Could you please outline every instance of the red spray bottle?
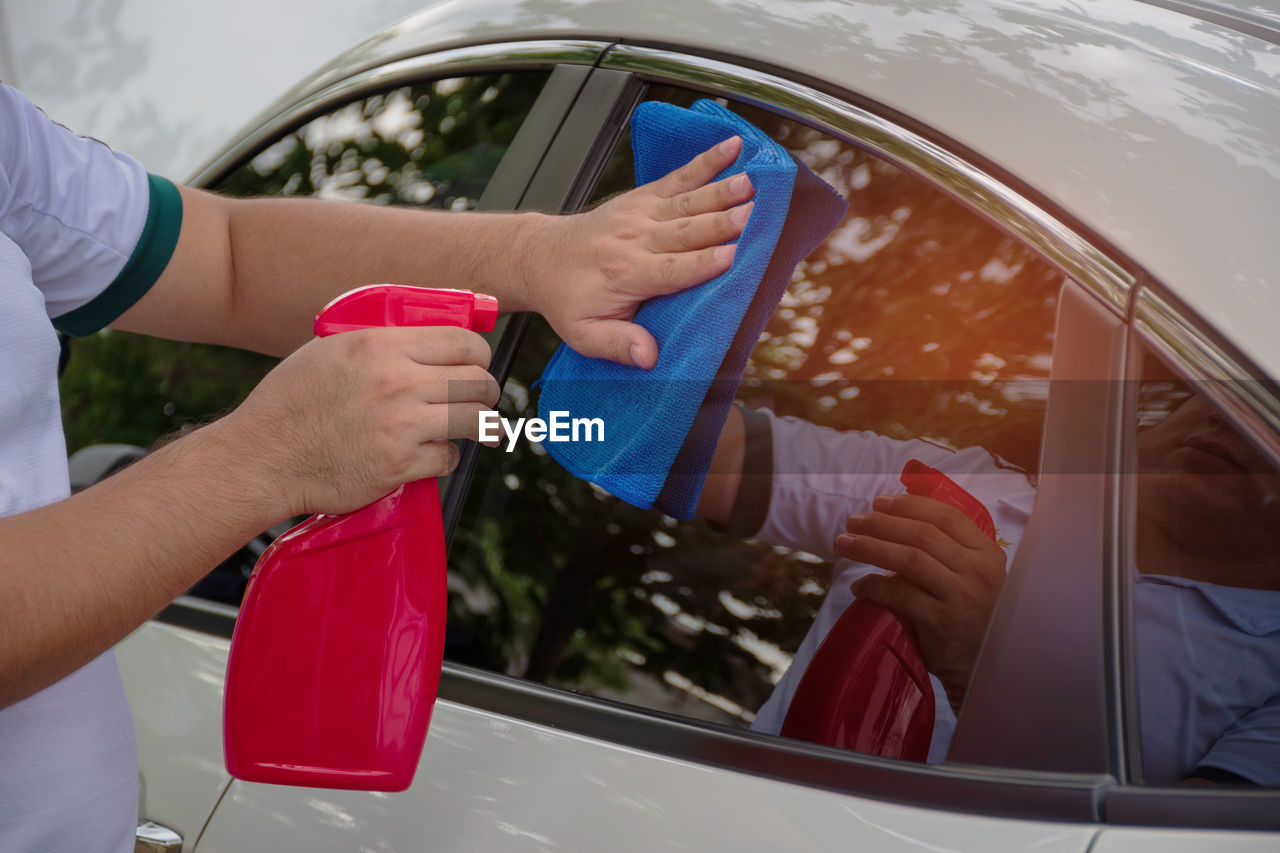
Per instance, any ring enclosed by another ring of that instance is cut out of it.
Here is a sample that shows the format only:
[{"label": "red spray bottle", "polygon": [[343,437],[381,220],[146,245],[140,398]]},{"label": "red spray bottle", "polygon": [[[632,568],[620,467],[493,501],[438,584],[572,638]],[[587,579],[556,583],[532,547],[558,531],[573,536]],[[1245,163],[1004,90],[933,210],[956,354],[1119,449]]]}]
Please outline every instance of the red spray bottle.
[{"label": "red spray bottle", "polygon": [[[442,665],[446,611],[445,551],[439,490],[434,478],[406,484],[372,504],[347,515],[314,515],[276,540],[260,558],[249,583],[232,639],[224,699],[224,745],[227,768],[233,776],[248,781],[362,790],[397,791],[408,788],[419,760],[436,695]],[[349,292],[326,306],[314,322],[317,336],[375,327],[453,325],[484,332],[493,329],[499,307],[493,297],[462,291],[375,284]]]},{"label": "red spray bottle", "polygon": [[[783,736],[881,756],[921,762],[927,758],[935,720],[935,702],[932,684],[909,625],[894,612],[878,604],[855,600],[836,622],[809,663],[792,698],[780,732]],[[913,459],[904,467],[900,480],[910,494],[932,497],[960,510],[994,541],[997,537],[993,520],[983,504],[939,471]]]}]

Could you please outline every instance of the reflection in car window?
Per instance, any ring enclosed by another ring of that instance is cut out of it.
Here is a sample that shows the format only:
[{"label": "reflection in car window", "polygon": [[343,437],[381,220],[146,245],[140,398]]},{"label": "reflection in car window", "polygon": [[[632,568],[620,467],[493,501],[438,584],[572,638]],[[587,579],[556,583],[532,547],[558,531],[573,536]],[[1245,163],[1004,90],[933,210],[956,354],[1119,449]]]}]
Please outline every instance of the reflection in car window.
[{"label": "reflection in car window", "polygon": [[[968,473],[992,477],[980,496],[1002,523],[1020,528],[1032,502],[1053,343],[1053,324],[1062,277],[1015,241],[927,183],[849,144],[778,116],[730,103],[850,200],[850,213],[821,246],[796,268],[788,291],[755,347],[736,398],[749,421],[767,420],[764,448],[772,448],[772,471],[745,477],[729,525],[675,519],[632,507],[563,471],[537,444],[483,454],[450,554],[450,660],[675,714],[776,733],[808,657],[850,600],[849,583],[870,568],[833,554],[833,541],[850,514],[868,509],[875,494],[904,491],[897,480],[906,459],[949,460]],[[503,391],[504,418],[536,416],[536,381],[558,343],[548,327],[534,320]],[[596,189],[597,200],[628,187],[633,180],[629,144],[623,141]],[[697,96],[665,89],[649,97],[687,105]],[[999,515],[996,496],[1005,481],[1011,484]],[[945,755],[945,732],[932,759]]]},{"label": "reflection in car window", "polygon": [[[310,196],[456,210],[473,208],[549,74],[541,71],[444,79],[377,94],[343,105],[279,139],[214,188],[232,196]],[[275,359],[231,349],[173,342],[108,330],[78,342],[61,386],[64,423],[70,452],[93,443],[119,442],[150,446],[163,436],[235,407],[275,363]],[[221,601],[238,604],[255,555],[245,551],[211,574],[194,592]]]},{"label": "reflection in car window", "polygon": [[1142,777],[1150,784],[1173,784],[1192,778],[1228,783],[1280,786],[1280,470],[1214,405],[1208,383],[1186,381],[1148,353],[1138,391],[1133,535],[1135,567],[1131,577],[1131,614]]},{"label": "reflection in car window", "polygon": [[473,208],[545,81],[544,72],[526,72],[446,79],[369,96],[320,116],[267,148],[222,183],[219,190],[237,196],[310,196],[459,210]]}]

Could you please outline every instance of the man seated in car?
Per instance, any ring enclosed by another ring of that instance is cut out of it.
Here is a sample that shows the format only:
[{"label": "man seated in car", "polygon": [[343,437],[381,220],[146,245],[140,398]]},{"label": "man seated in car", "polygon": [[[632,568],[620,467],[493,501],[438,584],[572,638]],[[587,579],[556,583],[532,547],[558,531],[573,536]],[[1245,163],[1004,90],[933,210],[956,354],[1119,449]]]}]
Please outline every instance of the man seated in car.
[{"label": "man seated in car", "polygon": [[[943,761],[995,604],[1032,509],[1036,489],[1028,477],[979,446],[953,451],[922,440],[899,441],[868,432],[841,432],[766,411],[734,407],[725,426],[699,506],[700,515],[738,535],[812,552],[836,564],[828,592],[788,671],[758,713],[752,728],[777,734],[808,663],[839,616],[856,597],[886,605],[910,623],[933,682],[937,714],[928,761]],[[1199,395],[1190,394],[1167,416],[1138,434],[1139,485],[1134,606],[1140,715],[1147,782],[1172,783],[1188,779],[1280,785],[1280,507],[1280,480],[1274,468]],[[1001,541],[995,543],[959,510],[930,498],[903,494],[898,475],[912,457],[942,471],[987,506]]]}]

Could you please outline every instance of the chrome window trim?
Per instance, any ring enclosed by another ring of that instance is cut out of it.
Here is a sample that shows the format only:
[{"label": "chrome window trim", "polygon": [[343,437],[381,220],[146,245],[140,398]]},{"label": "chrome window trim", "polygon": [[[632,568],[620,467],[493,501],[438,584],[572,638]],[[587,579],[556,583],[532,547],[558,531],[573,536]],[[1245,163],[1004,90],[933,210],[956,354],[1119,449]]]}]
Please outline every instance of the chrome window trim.
[{"label": "chrome window trim", "polygon": [[222,179],[227,173],[288,130],[327,110],[365,95],[425,79],[499,71],[547,69],[559,64],[593,65],[609,43],[583,40],[538,40],[469,46],[401,59],[358,72],[337,82],[309,92],[304,85],[300,93],[291,93],[252,122],[247,129],[236,135],[238,140],[200,169],[189,183],[197,187],[209,186]]},{"label": "chrome window trim", "polygon": [[712,94],[722,95],[773,111],[795,114],[814,127],[850,141],[931,182],[1027,244],[1122,317],[1135,279],[1126,270],[1052,215],[990,175],[933,142],[882,117],[816,89],[758,70],[714,59],[635,45],[618,44],[607,50],[599,67],[633,72],[650,81],[692,86]]},{"label": "chrome window trim", "polygon": [[1273,462],[1280,466],[1280,401],[1257,371],[1251,370],[1247,363],[1233,355],[1185,318],[1170,301],[1148,287],[1142,287],[1137,291],[1134,307],[1134,328],[1139,337],[1153,349],[1195,379],[1206,380],[1203,391],[1227,416],[1270,456]]}]

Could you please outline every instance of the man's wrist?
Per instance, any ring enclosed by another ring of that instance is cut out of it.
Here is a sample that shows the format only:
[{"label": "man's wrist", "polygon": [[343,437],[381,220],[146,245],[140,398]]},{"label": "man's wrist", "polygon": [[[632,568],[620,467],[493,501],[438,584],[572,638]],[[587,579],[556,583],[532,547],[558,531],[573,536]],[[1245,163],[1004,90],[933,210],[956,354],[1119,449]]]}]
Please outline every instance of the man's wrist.
[{"label": "man's wrist", "polygon": [[509,257],[503,263],[504,267],[517,273],[502,278],[504,288],[497,294],[502,312],[530,311],[544,314],[545,303],[543,297],[558,253],[556,231],[561,217],[535,212],[517,214],[514,242],[516,251],[514,264]]},{"label": "man's wrist", "polygon": [[[261,441],[242,441],[235,434],[234,414],[197,429],[175,442],[166,450],[179,455],[176,460],[179,467],[189,466],[205,472],[215,470],[219,473],[218,481],[226,485],[228,495],[234,495],[233,506],[227,506],[227,522],[255,533],[300,513],[290,500],[289,490],[280,484],[279,460],[268,458],[269,451]],[[200,482],[199,477],[193,477],[193,482]]]}]

